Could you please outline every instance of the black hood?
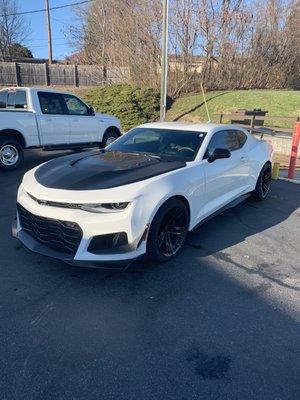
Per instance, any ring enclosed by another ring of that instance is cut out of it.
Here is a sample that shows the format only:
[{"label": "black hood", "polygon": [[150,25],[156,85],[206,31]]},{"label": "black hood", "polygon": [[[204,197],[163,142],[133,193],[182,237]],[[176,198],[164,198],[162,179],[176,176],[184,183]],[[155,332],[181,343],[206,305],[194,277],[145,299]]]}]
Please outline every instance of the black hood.
[{"label": "black hood", "polygon": [[187,164],[183,161],[168,161],[142,154],[132,153],[127,153],[108,151],[108,152],[96,150],[96,151],[75,154],[51,160],[40,167],[36,170],[35,175],[36,180],[42,185],[49,188],[71,190],[91,190],[104,189],[116,187],[147,179],[151,177],[184,167]]}]

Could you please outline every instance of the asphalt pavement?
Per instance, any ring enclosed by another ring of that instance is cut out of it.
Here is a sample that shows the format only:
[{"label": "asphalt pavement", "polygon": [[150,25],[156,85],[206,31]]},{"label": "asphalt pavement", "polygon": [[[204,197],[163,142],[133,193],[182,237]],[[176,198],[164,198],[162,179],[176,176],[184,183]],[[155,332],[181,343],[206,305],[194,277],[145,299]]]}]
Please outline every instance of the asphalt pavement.
[{"label": "asphalt pavement", "polygon": [[141,260],[134,263],[129,270],[116,272],[73,267],[28,251],[11,237],[11,223],[15,213],[16,192],[24,172],[37,164],[63,153],[43,153],[39,151],[29,151],[23,169],[9,173],[0,172],[0,356],[0,400],[7,400],[111,400],[211,400],[295,400],[300,398],[300,245],[300,186],[284,181],[275,182],[268,200],[260,203],[248,200],[216,217],[191,234],[187,245],[180,256],[168,264],[154,265]]}]

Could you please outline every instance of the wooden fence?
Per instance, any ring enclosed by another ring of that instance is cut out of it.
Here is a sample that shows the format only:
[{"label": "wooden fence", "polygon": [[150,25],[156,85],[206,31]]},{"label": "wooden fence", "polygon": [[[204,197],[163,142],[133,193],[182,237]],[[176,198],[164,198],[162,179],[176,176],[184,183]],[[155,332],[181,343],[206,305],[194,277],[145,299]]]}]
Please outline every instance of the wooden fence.
[{"label": "wooden fence", "polygon": [[73,65],[55,64],[49,65],[46,63],[28,63],[6,62],[0,62],[0,86],[48,86],[52,85],[69,86],[90,86],[107,84],[126,83],[129,79],[129,72],[127,68],[107,68],[106,77],[104,77],[102,68],[97,66],[85,65]]},{"label": "wooden fence", "polygon": [[[234,120],[235,122],[239,119],[240,120],[239,124],[244,127],[257,128],[255,127],[261,128],[265,121],[266,123],[265,128],[269,129],[272,131],[276,131],[280,132],[281,131],[292,134],[294,128],[294,124],[300,120],[299,116],[295,117],[273,116],[266,115],[264,116],[250,115],[240,114],[236,112],[232,112],[234,113],[228,114],[222,113],[213,115],[219,118],[219,123],[226,123],[230,120]],[[287,126],[280,128],[276,126],[278,121],[283,123]]]}]

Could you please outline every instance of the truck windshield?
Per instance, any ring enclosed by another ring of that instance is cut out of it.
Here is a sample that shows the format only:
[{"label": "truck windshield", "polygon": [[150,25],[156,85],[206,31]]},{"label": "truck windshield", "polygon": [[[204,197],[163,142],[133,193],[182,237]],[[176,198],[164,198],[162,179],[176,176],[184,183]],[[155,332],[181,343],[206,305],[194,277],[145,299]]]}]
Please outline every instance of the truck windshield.
[{"label": "truck windshield", "polygon": [[126,134],[106,148],[106,151],[117,151],[129,153],[142,153],[164,158],[188,161],[193,161],[195,158],[204,138],[206,133],[202,132],[170,129],[148,128],[135,128]]}]

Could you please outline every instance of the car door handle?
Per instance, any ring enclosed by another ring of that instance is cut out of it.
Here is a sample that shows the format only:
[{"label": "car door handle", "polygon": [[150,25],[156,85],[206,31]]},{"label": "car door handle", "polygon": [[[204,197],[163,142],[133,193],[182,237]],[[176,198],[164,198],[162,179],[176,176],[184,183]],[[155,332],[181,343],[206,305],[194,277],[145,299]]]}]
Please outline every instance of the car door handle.
[{"label": "car door handle", "polygon": [[78,119],[73,119],[73,122],[78,122]]},{"label": "car door handle", "polygon": [[246,162],[247,161],[247,157],[241,157],[240,160],[242,162]]},{"label": "car door handle", "polygon": [[45,121],[47,123],[51,122],[53,120],[50,118],[46,118]]}]

